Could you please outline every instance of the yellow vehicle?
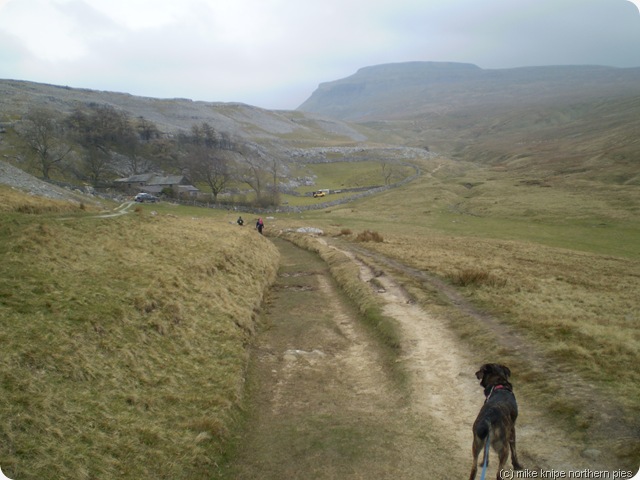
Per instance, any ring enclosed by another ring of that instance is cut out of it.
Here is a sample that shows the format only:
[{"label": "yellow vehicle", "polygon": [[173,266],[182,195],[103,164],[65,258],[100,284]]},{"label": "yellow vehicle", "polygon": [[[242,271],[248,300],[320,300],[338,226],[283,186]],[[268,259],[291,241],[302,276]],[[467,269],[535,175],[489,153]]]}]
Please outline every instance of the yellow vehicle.
[{"label": "yellow vehicle", "polygon": [[323,197],[327,194],[323,191],[315,191],[317,192],[313,192],[313,197],[315,198],[322,197]]}]

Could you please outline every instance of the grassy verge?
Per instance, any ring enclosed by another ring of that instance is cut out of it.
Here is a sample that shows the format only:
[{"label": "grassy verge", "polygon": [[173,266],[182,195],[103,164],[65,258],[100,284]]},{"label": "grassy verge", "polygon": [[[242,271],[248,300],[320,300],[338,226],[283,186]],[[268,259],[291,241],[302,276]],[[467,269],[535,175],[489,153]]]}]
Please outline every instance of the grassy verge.
[{"label": "grassy verge", "polygon": [[237,228],[218,217],[192,217],[150,212],[157,207],[141,206],[134,214],[106,219],[93,218],[74,207],[38,201],[28,214],[4,206],[0,226],[0,325],[0,392],[0,466],[10,478],[28,479],[145,478],[207,478],[221,456],[242,394],[247,357],[246,347],[265,288],[275,277],[278,261],[277,249],[252,229]]}]

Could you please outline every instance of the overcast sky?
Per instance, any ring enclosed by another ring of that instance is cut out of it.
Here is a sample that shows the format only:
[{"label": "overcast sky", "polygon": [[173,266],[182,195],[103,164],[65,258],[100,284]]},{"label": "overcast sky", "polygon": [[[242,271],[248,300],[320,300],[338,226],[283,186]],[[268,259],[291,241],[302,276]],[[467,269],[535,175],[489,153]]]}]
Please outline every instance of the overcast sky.
[{"label": "overcast sky", "polygon": [[82,88],[114,91],[161,98],[179,97],[207,101],[241,102],[269,109],[294,109],[307,99],[320,83],[345,78],[364,66],[407,61],[448,61],[473,63],[483,68],[505,68],[522,66],[595,64],[622,67],[640,67],[640,0],[413,0],[0,0],[0,78],[25,80]]}]

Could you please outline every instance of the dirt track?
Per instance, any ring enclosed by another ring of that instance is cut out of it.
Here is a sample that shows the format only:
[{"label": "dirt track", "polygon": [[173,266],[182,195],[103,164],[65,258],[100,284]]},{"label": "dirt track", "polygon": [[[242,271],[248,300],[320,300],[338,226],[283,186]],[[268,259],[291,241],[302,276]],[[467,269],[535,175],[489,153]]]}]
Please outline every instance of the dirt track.
[{"label": "dirt track", "polygon": [[[470,427],[484,400],[477,380],[473,373],[480,367],[465,351],[456,338],[441,321],[410,302],[408,297],[392,278],[385,275],[377,278],[384,288],[377,291],[386,301],[385,313],[396,319],[402,327],[406,350],[405,365],[412,374],[413,385],[412,406],[420,415],[431,415],[443,430],[448,430],[463,457],[462,461],[466,463],[471,438]],[[517,395],[521,411],[517,430],[520,456],[528,469],[541,471],[553,469],[574,470],[595,467],[577,456],[577,449],[571,446],[562,433],[545,421],[543,414],[527,403],[521,395]],[[361,278],[365,281],[372,279],[372,271],[361,263]],[[517,375],[514,380],[517,393]],[[486,362],[494,360],[487,357]]]},{"label": "dirt track", "polygon": [[[409,374],[408,391],[394,381],[385,364],[384,352],[337,289],[325,266],[314,256],[280,240],[275,240],[282,253],[282,269],[268,308],[266,319],[267,325],[256,346],[250,379],[253,407],[245,436],[238,441],[239,450],[224,478],[251,479],[301,478],[328,479],[369,478],[420,479],[467,478],[470,467],[471,425],[483,401],[482,393],[474,374],[481,363],[495,360],[472,358],[444,322],[413,304],[391,276],[377,272],[377,292],[386,304],[385,313],[398,321],[402,331],[402,365]],[[515,371],[513,381],[521,412],[517,427],[519,457],[525,468],[538,474],[550,471],[603,470],[604,466],[581,455],[579,449],[518,392],[518,377]],[[350,252],[345,252],[360,265],[362,281],[368,282],[375,274]],[[489,468],[486,478],[496,478],[494,461]]]}]

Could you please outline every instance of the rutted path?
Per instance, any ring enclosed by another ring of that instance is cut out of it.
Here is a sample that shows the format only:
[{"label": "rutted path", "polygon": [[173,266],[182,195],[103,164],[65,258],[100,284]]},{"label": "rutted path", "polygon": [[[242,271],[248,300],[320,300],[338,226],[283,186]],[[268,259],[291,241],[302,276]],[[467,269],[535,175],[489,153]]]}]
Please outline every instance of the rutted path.
[{"label": "rutted path", "polygon": [[132,201],[128,201],[121,204],[115,209],[113,213],[104,214],[96,215],[96,218],[107,218],[119,216],[130,213],[131,209],[136,203]]},{"label": "rutted path", "polygon": [[[556,386],[555,397],[580,406],[589,418],[588,444],[572,442],[566,432],[549,419],[546,411],[516,391],[521,412],[518,422],[518,431],[520,458],[528,461],[524,467],[538,472],[551,470],[574,471],[588,469],[595,471],[606,469],[612,471],[620,469],[619,461],[611,454],[611,438],[633,438],[637,433],[637,424],[626,423],[619,414],[623,407],[615,397],[599,390],[589,382],[552,361],[520,333],[509,328],[490,315],[479,310],[452,287],[427,272],[419,271],[378,253],[367,250],[349,243],[349,251],[345,253],[360,264],[362,279],[372,278],[368,267],[356,258],[355,254],[373,259],[374,263],[385,265],[385,272],[400,272],[447,297],[452,306],[482,324],[484,328],[492,333],[497,351],[506,348],[515,353],[550,384]],[[475,358],[470,356],[465,348],[458,345],[457,349],[449,351],[450,358],[472,358],[472,362],[471,367],[494,360],[491,352]],[[383,290],[388,307],[394,304],[393,297],[403,297],[404,293],[391,276],[385,275],[376,281],[385,284],[385,290],[391,292],[399,290],[399,294],[388,296]],[[446,325],[442,320],[421,311],[422,318],[428,318],[427,329],[410,338],[426,340],[433,328],[437,326],[447,331]],[[415,323],[410,321],[411,315],[391,315],[403,325]],[[517,389],[517,371],[513,380]]]},{"label": "rutted path", "polygon": [[[474,374],[481,362],[494,360],[472,358],[442,321],[413,304],[390,275],[377,275],[378,291],[386,303],[385,314],[396,319],[401,327],[403,339],[401,365],[409,375],[408,385],[399,383],[382,348],[360,321],[356,312],[335,286],[326,266],[318,257],[276,238],[282,257],[281,271],[265,312],[265,324],[255,346],[249,380],[250,406],[245,434],[237,441],[238,449],[230,465],[222,471],[220,478],[237,479],[432,479],[467,478],[470,467],[471,425],[484,399]],[[520,396],[521,414],[517,428],[520,459],[526,468],[537,471],[553,469],[566,471],[598,467],[580,456],[560,430],[549,424],[544,415]],[[360,267],[362,280],[368,282],[374,275],[370,268],[345,251]],[[495,478],[495,471],[490,468],[487,478]],[[518,396],[517,372],[514,379],[515,392]]]},{"label": "rutted path", "polygon": [[238,441],[238,449],[229,468],[221,472],[221,479],[392,479],[459,478],[468,468],[452,460],[451,453],[456,450],[447,433],[425,416],[414,414],[406,393],[394,378],[385,358],[385,352],[360,321],[357,312],[336,287],[324,262],[315,255],[276,238],[282,257],[280,274],[267,305],[263,329],[254,348],[248,388],[252,402],[246,432]]},{"label": "rutted path", "polygon": [[[467,353],[454,334],[449,330],[444,322],[412,303],[408,295],[388,274],[376,275],[377,282],[384,287],[377,290],[386,303],[385,314],[397,320],[403,331],[405,358],[405,367],[412,372],[412,408],[421,415],[430,415],[450,432],[462,456],[459,460],[470,467],[468,455],[471,440],[470,427],[482,404],[483,399],[478,382],[473,374],[482,363],[496,361],[490,356],[480,360]],[[517,426],[519,456],[527,469],[539,472],[553,469],[566,471],[597,467],[580,457],[577,446],[570,444],[561,431],[545,419],[544,413],[529,405],[524,397],[517,393],[517,371],[514,381],[514,389],[520,405],[521,414]],[[350,252],[342,251],[360,265],[360,278],[368,283],[374,276],[374,272]]]}]

